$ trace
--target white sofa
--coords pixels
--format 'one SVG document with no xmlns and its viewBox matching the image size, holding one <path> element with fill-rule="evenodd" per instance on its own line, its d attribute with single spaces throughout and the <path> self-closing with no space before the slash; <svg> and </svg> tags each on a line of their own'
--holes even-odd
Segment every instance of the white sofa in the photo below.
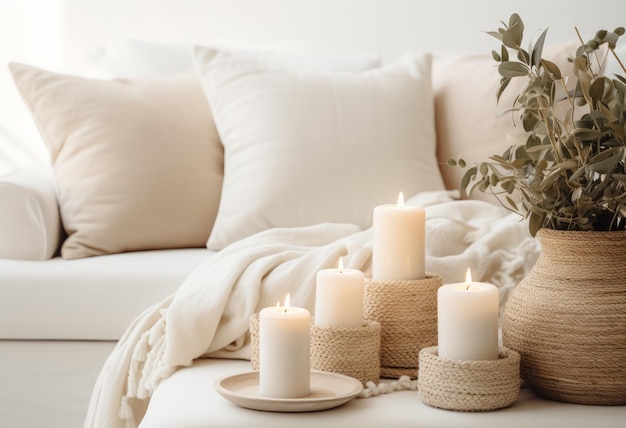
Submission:
<svg viewBox="0 0 626 428">
<path fill-rule="evenodd" d="M 44 166 L 22 170 L 0 178 L 0 425 L 10 427 L 59 426 L 80 426 L 84 420 L 89 396 L 101 366 L 132 320 L 148 307 L 173 294 L 195 268 L 218 251 L 205 248 L 219 205 L 222 182 L 223 154 L 218 146 L 190 149 L 183 160 L 173 158 L 169 152 L 157 160 L 142 157 L 157 149 L 144 146 L 109 159 L 100 152 L 91 157 L 87 150 L 68 154 L 59 142 L 73 136 L 47 126 L 60 113 L 32 100 L 47 96 L 45 92 L 28 93 L 31 82 L 45 80 L 68 86 L 51 99 L 61 106 L 67 90 L 81 94 L 99 84 L 18 65 L 16 80 L 22 79 L 22 93 L 32 109 L 52 155 L 54 167 Z M 476 416 L 438 411 L 422 405 L 410 391 L 370 400 L 350 403 L 345 409 L 303 417 L 280 414 L 260 414 L 233 407 L 206 386 L 222 374 L 244 369 L 245 362 L 225 361 L 221 367 L 208 360 L 174 374 L 157 389 L 143 426 L 243 426 L 261 421 L 267 425 L 286 422 L 301 423 L 352 423 L 354 416 L 361 426 L 375 426 L 392 421 L 402 427 L 422 420 L 441 426 L 503 424 L 514 426 L 556 426 L 566 420 L 568 426 L 615 426 L 626 417 L 625 408 L 589 408 L 542 401 L 523 390 L 521 404 L 505 412 Z M 459 54 L 435 54 L 432 64 L 432 97 L 423 99 L 432 108 L 434 146 L 423 156 L 432 158 L 430 165 L 440 166 L 441 183 L 423 187 L 414 182 L 412 191 L 458 188 L 462 171 L 448 168 L 445 161 L 461 154 L 469 161 L 478 161 L 509 145 L 505 135 L 515 133 L 508 122 L 496 121 L 495 89 L 499 80 L 488 51 L 474 52 Z M 171 98 L 167 108 L 149 113 L 154 116 L 181 113 L 185 119 L 208 112 L 196 74 L 183 77 L 162 77 L 160 82 L 186 94 L 186 99 Z M 87 201 L 88 205 L 72 205 L 81 195 L 97 193 L 116 179 L 118 186 L 104 189 L 110 197 L 128 188 L 128 198 L 117 203 L 117 208 L 129 205 L 144 210 L 138 217 L 114 217 L 118 214 L 102 208 L 102 200 Z M 346 61 L 333 50 L 333 67 L 363 70 L 376 68 L 377 56 L 359 55 Z M 553 44 L 546 50 L 556 63 L 564 64 L 574 42 Z M 149 181 L 135 185 L 124 181 L 124 169 L 114 170 L 122 161 L 122 166 L 143 165 L 132 177 L 149 177 Z M 210 186 L 193 186 L 198 176 L 185 175 L 203 161 L 212 165 L 198 172 L 210 181 Z M 162 190 L 155 195 L 168 195 L 166 202 L 138 199 L 138 192 L 149 192 L 154 186 Z M 358 12 L 372 18 L 381 12 L 381 2 L 370 2 Z M 197 139 L 216 130 L 191 126 L 187 135 Z M 208 248 L 220 248 L 239 237 L 226 234 Z M 400 406 L 411 406 L 409 412 L 399 409 L 390 414 L 382 413 L 382 409 L 395 405 L 396 395 Z M 417 13 L 416 5 L 403 4 L 396 14 Z M 225 7 L 220 18 L 234 22 L 233 10 Z M 355 52 L 373 52 L 359 42 L 349 47 Z M 88 181 L 106 167 L 110 168 L 100 181 Z M 212 419 L 215 406 L 224 407 L 222 416 Z M 323 59 L 316 58 L 314 68 L 328 68 Z M 411 41 L 402 51 L 409 52 L 419 50 Z M 71 164 L 64 156 L 86 156 Z M 199 203 L 200 195 L 210 195 L 210 202 Z M 205 11 L 215 11 L 215 2 L 208 2 Z M 326 33 L 322 43 L 332 44 L 333 38 Z M 75 239 L 69 242 L 61 222 Z M 386 47 L 395 54 L 401 44 Z M 143 128 L 131 119 L 134 132 Z M 110 228 L 97 229 L 111 219 Z M 383 62 L 394 63 L 387 56 L 384 51 Z M 324 11 L 333 6 L 325 3 L 320 6 Z M 166 188 L 175 176 L 176 186 Z M 92 217 L 81 216 L 93 208 Z M 383 43 L 398 42 L 392 36 Z M 195 404 L 189 410 L 180 403 Z M 76 121 L 63 125 L 71 128 Z M 150 98 L 140 106 L 150 105 Z M 255 223 L 244 219 L 244 225 Z"/>
</svg>

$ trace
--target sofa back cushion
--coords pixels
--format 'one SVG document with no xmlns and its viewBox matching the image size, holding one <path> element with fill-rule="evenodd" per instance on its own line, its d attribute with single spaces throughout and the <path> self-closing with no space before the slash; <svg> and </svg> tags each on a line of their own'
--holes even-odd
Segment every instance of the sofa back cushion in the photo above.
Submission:
<svg viewBox="0 0 626 428">
<path fill-rule="evenodd" d="M 220 205 L 214 228 L 207 244 L 209 249 L 218 250 L 239 239 L 271 227 L 294 227 L 326 222 L 357 224 L 363 228 L 371 227 L 372 211 L 376 205 L 395 202 L 400 190 L 408 197 L 418 192 L 444 189 L 435 154 L 434 112 L 430 75 L 430 55 L 415 55 L 395 64 L 359 72 L 331 72 L 306 69 L 269 57 L 254 57 L 199 47 L 195 52 L 196 68 L 212 110 L 225 152 L 225 177 Z"/>
<path fill-rule="evenodd" d="M 23 64 L 11 64 L 10 69 L 19 90 L 30 110 L 50 153 L 57 186 L 57 193 L 63 225 L 68 235 L 61 248 L 62 258 L 71 259 L 127 251 L 204 246 L 212 228 L 218 205 L 223 175 L 223 150 L 213 123 L 208 105 L 197 80 L 193 77 L 99 80 L 54 73 Z"/>
<path fill-rule="evenodd" d="M 488 160 L 489 156 L 502 154 L 508 147 L 519 142 L 523 135 L 523 129 L 516 113 L 497 118 L 499 113 L 512 107 L 515 98 L 527 81 L 522 77 L 513 79 L 497 103 L 496 94 L 500 84 L 500 77 L 496 63 L 490 54 L 475 54 L 441 55 L 433 59 L 433 83 L 437 138 L 437 155 L 442 166 L 441 170 L 446 186 L 451 189 L 459 188 L 464 171 L 460 168 L 447 167 L 446 163 L 448 159 L 462 157 L 470 166 Z M 571 75 L 572 69 L 567 58 L 573 56 L 580 43 L 575 40 L 545 46 L 543 57 L 558 65 L 564 76 Z M 472 194 L 472 198 L 496 202 L 493 196 L 476 191 Z M 494 38 L 494 48 L 498 44 Z M 512 121 L 513 116 L 518 126 Z"/>
</svg>

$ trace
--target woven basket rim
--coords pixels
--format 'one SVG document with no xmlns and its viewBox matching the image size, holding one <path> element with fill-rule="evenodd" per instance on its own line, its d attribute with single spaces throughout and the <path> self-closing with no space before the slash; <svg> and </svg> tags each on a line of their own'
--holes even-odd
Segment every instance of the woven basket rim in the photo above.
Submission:
<svg viewBox="0 0 626 428">
<path fill-rule="evenodd" d="M 335 333 L 347 333 L 364 331 L 371 330 L 380 330 L 381 326 L 380 322 L 376 321 L 377 320 L 364 319 L 362 325 L 358 327 L 338 327 L 318 325 L 314 324 L 314 316 L 311 319 L 311 328 L 314 328 L 323 331 Z"/>
<path fill-rule="evenodd" d="M 498 350 L 498 360 L 456 360 L 443 358 L 438 355 L 438 346 L 432 346 L 430 347 L 424 348 L 419 352 L 422 354 L 427 355 L 439 362 L 451 363 L 454 365 L 467 366 L 468 364 L 477 369 L 484 367 L 492 367 L 495 365 L 500 365 L 518 362 L 520 361 L 520 354 L 516 351 L 501 345 Z"/>
<path fill-rule="evenodd" d="M 548 228 L 541 228 L 537 233 L 537 237 L 558 238 L 581 238 L 585 239 L 596 238 L 605 239 L 609 238 L 613 239 L 617 238 L 621 239 L 626 237 L 626 230 L 600 231 L 590 231 L 568 230 L 560 230 Z"/>
<path fill-rule="evenodd" d="M 370 274 L 365 277 L 365 281 L 371 283 L 384 283 L 413 284 L 426 281 L 439 280 L 443 279 L 439 274 L 427 271 L 424 278 L 411 280 L 373 280 Z"/>
</svg>

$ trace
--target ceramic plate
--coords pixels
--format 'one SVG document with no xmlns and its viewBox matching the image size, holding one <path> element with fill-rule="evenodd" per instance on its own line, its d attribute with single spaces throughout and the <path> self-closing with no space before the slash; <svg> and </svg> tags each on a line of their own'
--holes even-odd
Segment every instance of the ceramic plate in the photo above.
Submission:
<svg viewBox="0 0 626 428">
<path fill-rule="evenodd" d="M 349 401 L 358 395 L 363 389 L 362 384 L 356 379 L 347 376 L 329 372 L 311 371 L 311 394 L 301 398 L 288 399 L 264 397 L 260 393 L 258 370 L 239 374 L 224 377 L 216 381 L 214 386 L 218 393 L 228 400 L 241 407 L 257 410 L 280 412 L 306 412 L 323 410 L 337 407 Z"/>
</svg>

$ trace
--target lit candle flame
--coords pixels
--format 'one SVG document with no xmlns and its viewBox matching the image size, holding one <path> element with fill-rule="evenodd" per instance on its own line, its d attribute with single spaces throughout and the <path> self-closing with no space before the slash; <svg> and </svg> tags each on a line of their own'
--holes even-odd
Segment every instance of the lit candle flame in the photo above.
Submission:
<svg viewBox="0 0 626 428">
<path fill-rule="evenodd" d="M 284 313 L 287 313 L 288 309 L 290 306 L 290 294 L 288 293 L 285 298 L 284 304 L 285 305 L 281 306 L 280 301 L 277 301 L 276 306 L 277 310 L 281 310 L 281 307 L 284 311 Z"/>
<path fill-rule="evenodd" d="M 285 314 L 290 306 L 290 295 L 291 294 L 287 293 L 284 304 L 284 308 L 285 312 Z"/>
<path fill-rule="evenodd" d="M 399 209 L 403 209 L 404 207 L 404 199 L 403 192 L 400 192 L 398 196 L 397 205 L 397 206 Z"/>
<path fill-rule="evenodd" d="M 470 269 L 469 266 L 466 272 L 466 291 L 470 289 L 472 281 L 472 278 Z"/>
<path fill-rule="evenodd" d="M 344 266 L 343 263 L 343 259 L 341 256 L 340 258 L 338 267 L 339 273 L 343 273 Z"/>
</svg>

